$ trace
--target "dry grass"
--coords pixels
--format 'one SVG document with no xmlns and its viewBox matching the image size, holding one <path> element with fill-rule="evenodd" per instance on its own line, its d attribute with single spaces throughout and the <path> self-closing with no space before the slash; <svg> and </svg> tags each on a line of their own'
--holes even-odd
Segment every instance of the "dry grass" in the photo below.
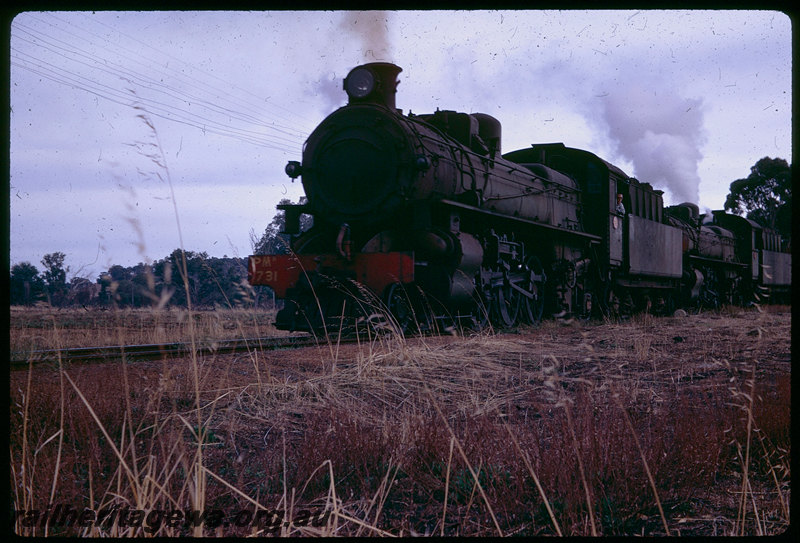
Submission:
<svg viewBox="0 0 800 543">
<path fill-rule="evenodd" d="M 65 504 L 77 510 L 138 509 L 148 516 L 135 522 L 102 522 L 84 527 L 58 525 L 32 513 L 14 518 L 14 530 L 20 535 L 157 536 L 196 535 L 590 535 L 772 535 L 787 530 L 790 514 L 790 317 L 785 308 L 758 312 L 726 308 L 717 313 L 670 320 L 637 315 L 630 323 L 547 323 L 516 335 L 405 339 L 391 334 L 371 338 L 359 345 L 340 345 L 335 337 L 314 349 L 226 355 L 194 355 L 181 360 L 33 369 L 10 373 L 10 495 L 15 510 L 31 512 Z M 75 313 L 12 309 L 11 350 L 233 338 L 268 335 L 271 316 L 233 309 L 208 312 L 163 310 L 167 300 L 153 292 L 154 310 Z M 275 509 L 285 510 L 285 522 L 240 526 L 218 522 L 193 525 L 150 516 L 155 510 L 194 510 L 231 516 L 237 511 L 268 519 Z M 154 169 L 148 174 L 169 184 L 179 238 L 181 226 L 165 154 L 147 112 L 136 106 L 148 137 L 133 144 Z M 144 236 L 134 215 L 131 220 L 144 256 Z M 325 513 L 312 523 L 304 511 Z M 178 269 L 190 294 L 185 265 Z"/>
<path fill-rule="evenodd" d="M 189 311 L 185 309 L 76 309 L 66 309 L 54 310 L 48 306 L 34 307 L 10 307 L 10 352 L 22 352 L 43 349 L 57 349 L 61 348 L 182 342 L 189 342 L 191 338 L 190 316 L 197 340 L 216 340 L 284 335 L 273 326 L 275 312 L 238 309 L 218 309 L 214 311 Z"/>
<path fill-rule="evenodd" d="M 287 518 L 298 519 L 273 532 L 282 535 L 591 535 L 686 535 L 775 534 L 787 529 L 790 510 L 790 314 L 726 309 L 717 313 L 678 318 L 635 317 L 631 323 L 550 323 L 512 335 L 407 339 L 387 334 L 355 345 L 324 344 L 315 349 L 197 357 L 183 361 L 120 363 L 11 374 L 11 491 L 16 509 L 44 508 L 51 502 L 98 509 L 114 505 L 145 509 L 287 510 Z M 146 527 L 97 526 L 87 529 L 24 525 L 18 519 L 15 529 L 23 534 L 149 535 Z M 270 531 L 251 527 L 172 527 L 160 524 L 155 535 L 242 535 Z M 324 526 L 305 525 L 297 514 L 302 509 L 331 512 Z M 54 336 L 65 330 L 55 320 Z"/>
</svg>

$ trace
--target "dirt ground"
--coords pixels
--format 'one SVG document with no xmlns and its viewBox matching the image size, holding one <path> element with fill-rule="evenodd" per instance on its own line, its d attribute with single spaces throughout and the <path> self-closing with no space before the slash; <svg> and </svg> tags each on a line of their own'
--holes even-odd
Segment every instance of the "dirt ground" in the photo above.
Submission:
<svg viewBox="0 0 800 543">
<path fill-rule="evenodd" d="M 788 526 L 790 493 L 791 308 L 733 310 L 665 318 L 638 315 L 629 322 L 555 321 L 500 334 L 416 338 L 383 337 L 358 344 L 322 342 L 316 348 L 211 356 L 198 360 L 201 400 L 214 407 L 203 414 L 224 445 L 210 452 L 206 463 L 218 473 L 227 473 L 246 494 L 252 485 L 245 474 L 274 460 L 271 451 L 282 445 L 285 473 L 287 456 L 296 476 L 293 484 L 299 488 L 327 455 L 335 468 L 343 471 L 340 487 L 340 510 L 355 518 L 375 511 L 367 507 L 387 466 L 403 465 L 403 475 L 392 490 L 383 490 L 387 504 L 371 526 L 391 533 L 542 534 L 562 529 L 565 534 L 589 533 L 720 535 L 733 533 L 781 533 Z M 463 466 L 471 462 L 505 466 L 518 459 L 519 468 L 506 468 L 509 480 L 529 479 L 530 470 L 520 461 L 529 453 L 545 491 L 509 481 L 507 488 L 491 478 L 485 499 L 456 500 L 445 520 L 441 494 L 420 495 L 433 473 L 429 465 L 445 463 L 450 437 L 464 445 Z M 190 410 L 195 403 L 192 360 L 130 362 L 126 367 L 126 384 L 137 395 L 169 398 L 173 408 Z M 76 365 L 66 370 L 77 386 L 91 398 L 91 389 L 120 381 L 121 364 Z M 352 431 L 382 445 L 374 450 L 363 444 L 354 454 L 340 435 L 333 444 L 317 444 L 313 453 L 299 444 L 322 439 L 314 432 L 331 433 L 333 414 L 352 423 Z M 744 445 L 762 446 L 764 467 L 758 476 L 754 467 L 745 496 L 753 505 L 742 504 Z M 542 507 L 524 514 L 503 501 L 514 493 L 522 509 L 548 492 L 557 510 L 549 516 Z M 563 441 L 555 434 L 548 453 L 540 434 L 525 434 L 534 426 L 548 435 L 550 422 L 561 421 L 561 408 L 566 414 Z M 347 466 L 366 454 L 364 446 L 382 460 L 375 464 L 377 472 L 348 474 Z M 444 426 L 428 437 L 432 458 L 426 468 L 420 452 L 420 427 Z M 578 475 L 588 471 L 591 481 L 590 506 L 569 504 L 585 497 Z M 34 369 L 36 386 L 58 383 L 58 371 Z M 688 451 L 711 432 L 719 443 L 712 456 L 705 447 L 702 451 Z M 27 372 L 14 372 L 11 375 L 12 398 L 25 389 Z M 640 494 L 622 499 L 624 479 L 639 477 Z M 646 456 L 661 501 L 654 499 L 639 457 Z M 632 468 L 610 467 L 622 447 Z M 503 426 L 516 433 L 522 446 L 512 445 Z M 696 473 L 685 473 L 679 464 L 698 465 Z M 714 409 L 727 410 L 719 420 L 708 415 Z M 467 435 L 485 429 L 474 444 Z M 742 423 L 729 435 L 733 419 Z M 576 493 L 561 490 L 574 483 Z"/>
<path fill-rule="evenodd" d="M 734 310 L 732 314 L 706 313 L 681 317 L 661 317 L 635 316 L 631 322 L 611 323 L 568 321 L 546 321 L 537 327 L 526 327 L 496 334 L 490 331 L 462 336 L 409 337 L 402 342 L 406 348 L 459 353 L 468 345 L 479 344 L 488 351 L 493 362 L 508 364 L 521 357 L 544 360 L 557 360 L 565 375 L 588 376 L 595 372 L 607 372 L 618 369 L 620 378 L 637 374 L 668 375 L 671 382 L 691 381 L 710 378 L 721 368 L 737 369 L 739 373 L 749 372 L 755 365 L 757 373 L 772 382 L 790 374 L 791 309 L 782 307 L 776 310 L 763 312 Z M 217 372 L 230 376 L 242 384 L 252 381 L 256 372 L 250 358 L 255 357 L 277 378 L 287 376 L 310 378 L 331 367 L 348 368 L 360 357 L 387 353 L 396 347 L 396 341 L 364 340 L 360 343 L 340 342 L 334 337 L 330 342 L 320 340 L 317 347 L 260 352 L 251 356 L 225 355 L 210 357 L 204 367 L 209 378 L 220 378 Z M 88 366 L 77 365 L 72 369 L 79 374 L 99 373 L 116 370 L 118 363 Z M 135 372 L 162 371 L 163 361 L 136 361 Z M 169 359 L 169 366 L 176 371 L 191 360 Z"/>
</svg>

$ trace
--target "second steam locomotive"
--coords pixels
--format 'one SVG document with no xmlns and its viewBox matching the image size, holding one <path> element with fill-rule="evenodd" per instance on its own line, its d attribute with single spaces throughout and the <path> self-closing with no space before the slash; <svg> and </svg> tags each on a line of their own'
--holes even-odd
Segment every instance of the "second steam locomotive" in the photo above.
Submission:
<svg viewBox="0 0 800 543">
<path fill-rule="evenodd" d="M 306 141 L 301 162 L 289 162 L 285 172 L 293 179 L 301 177 L 307 200 L 303 205 L 285 205 L 285 233 L 292 239 L 286 254 L 254 255 L 249 258 L 249 279 L 252 285 L 269 285 L 285 303 L 276 320 L 278 329 L 313 331 L 338 328 L 385 317 L 404 328 L 433 329 L 447 322 L 506 327 L 522 322 L 535 323 L 546 314 L 580 316 L 624 314 L 645 307 L 666 313 L 678 305 L 745 303 L 768 292 L 783 293 L 790 289 L 791 259 L 778 235 L 749 220 L 719 211 L 702 217 L 693 203 L 664 208 L 662 193 L 592 153 L 559 143 L 539 144 L 502 154 L 500 122 L 487 114 L 439 110 L 430 114 L 404 114 L 394 105 L 400 67 L 387 63 L 372 63 L 353 68 L 343 82 L 349 102 L 324 119 Z M 300 215 L 312 215 L 313 227 L 300 233 Z"/>
</svg>

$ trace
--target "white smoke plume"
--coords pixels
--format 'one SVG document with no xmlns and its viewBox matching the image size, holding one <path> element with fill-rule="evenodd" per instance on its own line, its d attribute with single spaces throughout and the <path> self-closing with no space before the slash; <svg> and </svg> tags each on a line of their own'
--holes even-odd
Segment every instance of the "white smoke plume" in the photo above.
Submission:
<svg viewBox="0 0 800 543">
<path fill-rule="evenodd" d="M 602 99 L 602 117 L 608 127 L 609 135 L 617 144 L 618 153 L 633 164 L 635 176 L 641 181 L 651 183 L 656 189 L 665 189 L 669 194 L 671 204 L 686 202 L 699 203 L 699 178 L 698 165 L 702 157 L 700 150 L 707 139 L 703 128 L 703 113 L 704 105 L 701 99 L 680 98 L 664 81 L 645 86 L 643 81 L 630 80 Z"/>
</svg>

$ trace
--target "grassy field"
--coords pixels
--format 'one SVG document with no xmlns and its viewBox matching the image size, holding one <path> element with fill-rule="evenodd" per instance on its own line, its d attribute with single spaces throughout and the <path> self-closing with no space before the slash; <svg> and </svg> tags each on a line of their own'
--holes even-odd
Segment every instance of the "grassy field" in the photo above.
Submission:
<svg viewBox="0 0 800 543">
<path fill-rule="evenodd" d="M 14 530 L 25 535 L 364 535 L 761 535 L 785 532 L 790 518 L 790 308 L 775 307 L 662 318 L 640 315 L 628 322 L 549 322 L 511 334 L 409 338 L 389 334 L 354 344 L 321 343 L 318 348 L 225 355 L 198 355 L 184 359 L 29 369 L 10 373 L 10 495 L 17 514 Z M 132 311 L 101 312 L 11 308 L 11 350 L 188 340 L 192 336 L 216 339 L 270 335 L 272 315 L 237 310 L 201 313 Z M 121 512 L 110 521 L 68 525 L 31 511 L 53 511 L 56 506 Z M 181 511 L 219 512 L 222 516 L 194 526 Z"/>
<path fill-rule="evenodd" d="M 274 311 L 257 311 L 238 309 L 220 309 L 213 311 L 195 311 L 191 313 L 184 309 L 119 309 L 115 310 L 95 309 L 65 309 L 56 310 L 44 307 L 10 307 L 10 349 L 13 353 L 44 349 L 165 343 L 189 341 L 192 335 L 199 340 L 214 340 L 259 337 L 281 335 L 272 325 L 275 315 Z"/>
</svg>

